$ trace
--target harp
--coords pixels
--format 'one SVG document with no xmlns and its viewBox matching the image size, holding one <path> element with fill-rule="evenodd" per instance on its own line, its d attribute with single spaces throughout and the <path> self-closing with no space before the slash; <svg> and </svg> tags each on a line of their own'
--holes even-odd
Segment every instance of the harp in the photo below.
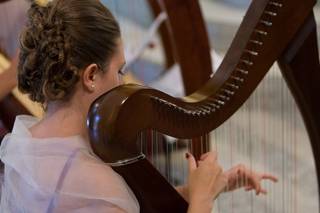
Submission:
<svg viewBox="0 0 320 213">
<path fill-rule="evenodd" d="M 195 138 L 214 130 L 231 117 L 248 98 L 258 85 L 274 62 L 278 62 L 283 76 L 294 97 L 303 117 L 310 139 L 318 178 L 320 170 L 319 156 L 320 124 L 320 116 L 317 110 L 320 106 L 318 95 L 320 78 L 316 28 L 313 10 L 316 1 L 312 0 L 301 1 L 291 0 L 272 1 L 266 0 L 252 2 L 236 35 L 221 65 L 215 75 L 209 81 L 206 73 L 199 81 L 199 86 L 190 89 L 192 94 L 180 99 L 174 98 L 162 92 L 136 85 L 125 85 L 114 89 L 100 97 L 92 104 L 88 117 L 88 125 L 92 148 L 98 156 L 113 167 L 115 171 L 122 175 L 134 192 L 140 203 L 142 212 L 186 212 L 187 204 L 177 193 L 164 177 L 154 168 L 141 151 L 137 138 L 140 132 L 147 129 L 152 129 L 179 138 Z M 190 75 L 191 81 L 195 82 L 193 73 L 199 70 L 209 71 L 211 67 L 209 58 L 198 57 L 197 54 L 187 54 L 188 50 L 183 48 L 195 39 L 194 35 L 185 34 L 183 30 L 202 25 L 200 19 L 190 19 L 191 26 L 185 26 L 184 14 L 192 14 L 199 13 L 198 1 L 188 0 L 163 0 L 158 3 L 167 12 L 179 61 L 183 71 L 189 69 L 187 65 L 183 66 L 193 59 L 192 64 L 196 63 L 196 69 L 191 70 Z M 203 41 L 199 46 L 206 49 L 208 41 Z M 207 147 L 194 143 L 204 152 Z"/>
</svg>

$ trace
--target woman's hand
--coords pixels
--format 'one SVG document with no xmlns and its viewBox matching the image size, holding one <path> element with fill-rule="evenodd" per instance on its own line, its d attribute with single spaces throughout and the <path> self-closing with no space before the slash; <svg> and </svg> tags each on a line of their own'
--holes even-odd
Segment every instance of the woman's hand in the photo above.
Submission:
<svg viewBox="0 0 320 213">
<path fill-rule="evenodd" d="M 209 211 L 212 207 L 213 201 L 223 189 L 225 189 L 227 183 L 227 179 L 223 172 L 221 167 L 217 161 L 217 156 L 216 152 L 209 152 L 202 156 L 200 160 L 197 165 L 196 161 L 192 155 L 188 153 L 185 155 L 188 159 L 189 168 L 189 172 L 188 185 L 184 189 L 186 198 L 190 205 L 189 212 L 193 212 L 192 209 L 197 209 L 196 212 L 205 212 Z"/>
<path fill-rule="evenodd" d="M 266 189 L 261 188 L 261 181 L 264 180 L 270 180 L 277 183 L 278 179 L 276 177 L 270 174 L 264 173 L 259 173 L 251 170 L 241 164 L 238 165 L 225 172 L 226 178 L 227 176 L 228 183 L 224 190 L 225 191 L 232 191 L 239 188 L 244 187 L 246 191 L 249 191 L 253 189 L 256 191 L 256 195 L 259 195 L 260 193 L 265 194 L 267 193 Z"/>
</svg>

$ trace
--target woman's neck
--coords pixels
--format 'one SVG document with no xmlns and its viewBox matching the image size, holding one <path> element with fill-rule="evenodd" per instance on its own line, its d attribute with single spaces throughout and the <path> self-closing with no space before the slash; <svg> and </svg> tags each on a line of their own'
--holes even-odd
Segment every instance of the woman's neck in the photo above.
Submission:
<svg viewBox="0 0 320 213">
<path fill-rule="evenodd" d="M 43 119 L 38 123 L 30 128 L 31 133 L 34 137 L 38 138 L 61 137 L 67 137 L 76 135 L 80 135 L 87 139 L 86 116 L 87 112 L 82 105 L 78 104 L 61 104 L 53 103 L 48 106 L 47 111 Z"/>
</svg>

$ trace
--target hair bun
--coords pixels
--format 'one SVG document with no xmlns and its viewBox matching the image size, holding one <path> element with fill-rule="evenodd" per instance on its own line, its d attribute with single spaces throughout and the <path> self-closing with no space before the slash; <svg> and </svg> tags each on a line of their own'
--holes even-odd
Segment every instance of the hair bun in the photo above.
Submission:
<svg viewBox="0 0 320 213">
<path fill-rule="evenodd" d="M 64 31 L 65 27 L 62 18 L 58 16 L 56 11 L 52 11 L 52 6 L 50 3 L 44 7 L 33 3 L 28 13 L 29 17 L 29 23 L 25 32 L 21 37 L 21 47 L 23 51 L 21 50 L 20 59 L 25 62 L 18 67 L 20 71 L 18 76 L 19 82 L 19 89 L 24 92 L 29 93 L 32 100 L 42 103 L 48 100 L 52 101 L 62 99 L 66 96 L 68 89 L 73 86 L 74 82 L 78 80 L 78 73 L 75 67 L 70 65 L 67 60 L 68 50 L 68 46 L 65 45 L 67 38 Z"/>
<path fill-rule="evenodd" d="M 72 94 L 80 75 L 80 71 L 90 64 L 95 63 L 105 71 L 117 47 L 117 40 L 120 36 L 120 29 L 118 24 L 108 9 L 104 7 L 99 0 L 54 0 L 49 2 L 46 6 L 41 6 L 33 2 L 28 12 L 29 22 L 25 30 L 21 35 L 20 40 L 21 47 L 18 71 L 18 86 L 21 91 L 29 94 L 32 100 L 42 103 L 58 100 L 66 100 L 68 96 Z"/>
</svg>

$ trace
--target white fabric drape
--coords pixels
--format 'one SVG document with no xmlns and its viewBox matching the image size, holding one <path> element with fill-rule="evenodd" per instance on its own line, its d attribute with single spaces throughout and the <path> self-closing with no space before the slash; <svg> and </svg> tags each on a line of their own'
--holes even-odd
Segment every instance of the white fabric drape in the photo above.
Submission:
<svg viewBox="0 0 320 213">
<path fill-rule="evenodd" d="M 139 212 L 139 205 L 133 193 L 122 178 L 116 173 L 112 169 L 93 154 L 88 142 L 79 136 L 75 136 L 63 138 L 49 138 L 43 139 L 33 138 L 28 129 L 37 122 L 36 118 L 29 116 L 18 116 L 15 122 L 13 131 L 4 138 L 0 150 L 0 156 L 2 161 L 5 165 L 4 180 L 2 188 L 0 212 L 71 212 Z"/>
</svg>

